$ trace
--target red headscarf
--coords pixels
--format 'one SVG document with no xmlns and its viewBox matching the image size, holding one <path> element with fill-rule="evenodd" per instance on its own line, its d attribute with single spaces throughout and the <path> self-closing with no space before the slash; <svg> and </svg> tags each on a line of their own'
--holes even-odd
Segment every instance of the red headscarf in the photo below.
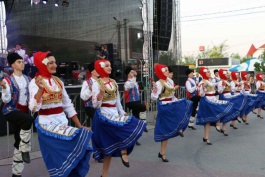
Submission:
<svg viewBox="0 0 265 177">
<path fill-rule="evenodd" d="M 47 78 L 51 78 L 52 74 L 48 71 L 47 66 L 47 57 L 46 59 L 47 55 L 51 52 L 43 52 L 39 51 L 34 54 L 34 63 L 38 70 L 38 73 L 37 71 L 36 76 L 40 75 L 45 77 Z"/>
<path fill-rule="evenodd" d="M 104 70 L 105 64 L 105 62 L 109 60 L 100 60 L 96 60 L 94 66 L 94 67 L 96 71 L 100 76 L 101 78 L 108 77 L 109 77 L 109 73 L 108 75 Z"/>
<path fill-rule="evenodd" d="M 264 75 L 262 73 L 258 73 L 256 76 L 256 79 L 260 81 L 263 81 L 262 75 Z"/>
<path fill-rule="evenodd" d="M 246 75 L 249 74 L 245 71 L 242 71 L 241 73 L 241 77 L 243 81 L 247 81 Z"/>
<path fill-rule="evenodd" d="M 155 72 L 156 76 L 160 79 L 165 80 L 167 79 L 167 76 L 164 75 L 165 70 L 163 73 L 163 69 L 164 71 L 167 66 L 162 64 L 155 64 Z"/>
<path fill-rule="evenodd" d="M 231 73 L 231 79 L 235 81 L 235 80 L 239 79 L 237 77 L 238 74 L 239 76 L 239 72 L 233 71 Z"/>
<path fill-rule="evenodd" d="M 227 76 L 228 72 L 228 71 L 224 69 L 220 69 L 219 72 L 219 77 L 223 80 L 228 80 Z"/>
<path fill-rule="evenodd" d="M 208 71 L 209 73 L 209 69 L 205 67 L 201 67 L 199 71 L 199 72 L 203 79 L 209 80 L 209 76 L 208 78 L 207 75 L 206 75 Z"/>
</svg>

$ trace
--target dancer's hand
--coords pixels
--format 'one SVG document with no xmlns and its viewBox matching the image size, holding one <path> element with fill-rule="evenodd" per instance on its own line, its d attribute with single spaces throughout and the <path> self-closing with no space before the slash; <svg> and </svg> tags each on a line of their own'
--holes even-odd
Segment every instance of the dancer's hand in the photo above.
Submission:
<svg viewBox="0 0 265 177">
<path fill-rule="evenodd" d="M 41 77 L 40 75 L 36 77 L 35 80 L 36 85 L 40 88 L 38 89 L 43 89 L 44 88 L 43 81 L 42 75 Z"/>
<path fill-rule="evenodd" d="M 6 82 L 3 80 L 0 81 L 0 86 L 1 86 L 4 88 L 2 89 L 6 89 Z"/>
</svg>

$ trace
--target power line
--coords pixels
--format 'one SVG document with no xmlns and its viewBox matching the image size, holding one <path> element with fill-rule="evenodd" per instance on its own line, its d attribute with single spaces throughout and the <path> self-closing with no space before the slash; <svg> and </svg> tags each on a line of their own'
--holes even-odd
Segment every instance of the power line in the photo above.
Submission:
<svg viewBox="0 0 265 177">
<path fill-rule="evenodd" d="M 212 19 L 219 18 L 223 18 L 235 16 L 247 15 L 252 14 L 260 13 L 264 13 L 265 11 L 256 11 L 258 12 L 253 12 L 238 14 L 233 14 L 225 16 L 210 17 L 204 18 L 194 19 L 188 20 L 184 20 L 181 22 L 183 22 L 198 21 Z"/>
<path fill-rule="evenodd" d="M 249 8 L 239 9 L 226 11 L 220 12 L 209 13 L 201 14 L 186 16 L 181 17 L 183 18 L 196 17 L 200 16 L 213 15 L 227 13 L 235 12 L 249 10 L 257 9 L 264 8 L 265 6 L 258 6 L 256 7 Z"/>
</svg>

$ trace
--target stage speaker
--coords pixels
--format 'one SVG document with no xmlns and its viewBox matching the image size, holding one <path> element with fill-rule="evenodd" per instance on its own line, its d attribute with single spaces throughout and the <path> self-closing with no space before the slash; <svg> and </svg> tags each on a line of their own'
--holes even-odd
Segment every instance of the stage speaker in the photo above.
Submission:
<svg viewBox="0 0 265 177">
<path fill-rule="evenodd" d="M 153 22 L 154 26 L 153 45 L 153 49 L 156 50 L 168 51 L 168 48 L 171 36 L 172 22 L 172 13 L 173 9 L 172 8 L 173 3 L 172 0 L 155 0 L 154 3 L 154 18 Z"/>
<path fill-rule="evenodd" d="M 106 45 L 107 49 L 107 50 L 109 53 L 109 60 L 112 61 L 113 59 L 113 43 L 109 43 L 107 44 L 103 44 Z"/>
<path fill-rule="evenodd" d="M 188 77 L 187 77 L 185 73 L 187 72 L 185 71 L 189 68 L 188 66 L 178 65 L 174 65 L 170 66 L 173 72 L 173 79 L 174 83 L 181 86 L 185 86 L 186 81 Z"/>
</svg>

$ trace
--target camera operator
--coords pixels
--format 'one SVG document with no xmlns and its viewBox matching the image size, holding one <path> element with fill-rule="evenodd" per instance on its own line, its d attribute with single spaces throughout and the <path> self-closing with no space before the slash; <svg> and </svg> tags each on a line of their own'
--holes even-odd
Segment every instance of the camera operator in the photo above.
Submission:
<svg viewBox="0 0 265 177">
<path fill-rule="evenodd" d="M 109 60 L 109 51 L 108 53 L 106 45 L 102 44 L 101 47 L 101 55 L 97 55 L 98 59 L 104 59 Z"/>
</svg>

